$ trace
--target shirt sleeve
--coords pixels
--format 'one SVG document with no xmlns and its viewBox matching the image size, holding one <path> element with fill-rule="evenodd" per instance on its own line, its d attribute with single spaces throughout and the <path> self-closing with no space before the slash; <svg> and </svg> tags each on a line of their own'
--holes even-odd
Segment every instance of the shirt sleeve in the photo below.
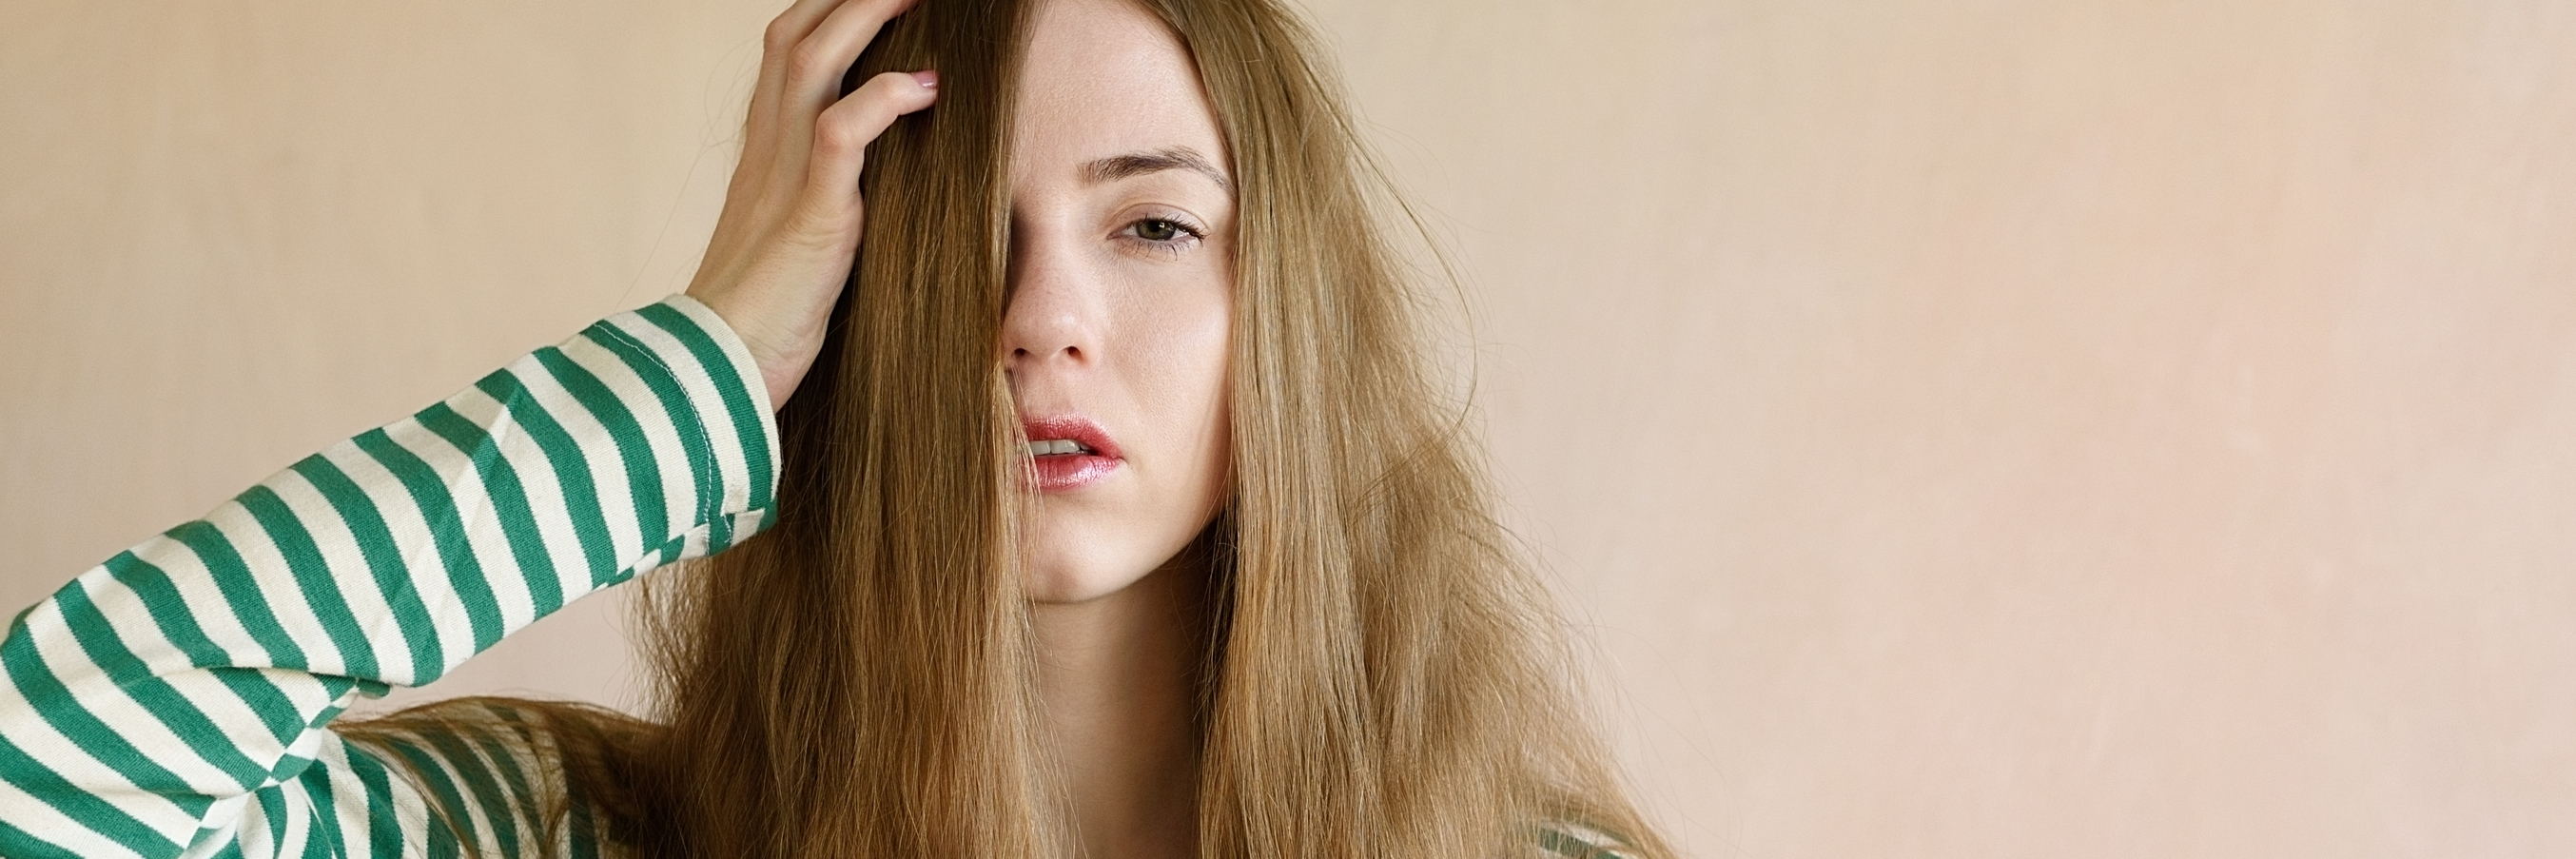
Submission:
<svg viewBox="0 0 2576 859">
<path fill-rule="evenodd" d="M 525 356 L 438 404 L 305 458 L 216 508 L 109 559 L 14 618 L 0 652 L 0 856 L 377 855 L 417 840 L 383 824 L 420 818 L 419 802 L 326 729 L 356 697 L 434 681 L 480 650 L 581 596 L 663 564 L 720 551 L 772 523 L 778 449 L 771 408 L 750 353 L 718 316 L 694 300 L 679 296 L 598 322 L 571 339 Z"/>
</svg>

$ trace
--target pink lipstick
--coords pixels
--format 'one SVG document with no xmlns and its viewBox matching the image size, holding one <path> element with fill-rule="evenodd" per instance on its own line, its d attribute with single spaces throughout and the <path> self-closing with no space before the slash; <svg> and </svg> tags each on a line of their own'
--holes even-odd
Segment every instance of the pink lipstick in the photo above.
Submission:
<svg viewBox="0 0 2576 859">
<path fill-rule="evenodd" d="M 1124 464 L 1119 449 L 1106 431 L 1089 419 L 1076 414 L 1024 419 L 1023 427 L 1027 444 L 1026 452 L 1032 463 L 1030 471 L 1033 489 L 1040 492 L 1068 492 L 1088 486 L 1105 478 Z"/>
</svg>

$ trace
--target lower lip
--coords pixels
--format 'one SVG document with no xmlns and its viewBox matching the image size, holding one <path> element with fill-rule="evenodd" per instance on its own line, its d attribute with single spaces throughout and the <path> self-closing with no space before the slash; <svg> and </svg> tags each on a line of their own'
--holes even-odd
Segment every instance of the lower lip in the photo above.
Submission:
<svg viewBox="0 0 2576 859">
<path fill-rule="evenodd" d="M 1120 466 L 1121 460 L 1093 454 L 1064 454 L 1033 457 L 1033 489 L 1043 493 L 1065 492 L 1083 488 L 1104 479 Z"/>
</svg>

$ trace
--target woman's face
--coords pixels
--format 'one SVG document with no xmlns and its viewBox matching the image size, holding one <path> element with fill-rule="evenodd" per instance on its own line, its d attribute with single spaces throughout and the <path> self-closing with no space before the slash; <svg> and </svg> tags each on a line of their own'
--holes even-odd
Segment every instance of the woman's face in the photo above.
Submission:
<svg viewBox="0 0 2576 859">
<path fill-rule="evenodd" d="M 1080 602 L 1114 593 L 1144 577 L 1183 549 L 1212 518 L 1225 492 L 1229 444 L 1226 382 L 1231 319 L 1233 202 L 1222 139 L 1187 53 L 1156 17 L 1125 0 L 1048 0 L 1033 11 L 1031 40 L 1021 69 L 1012 162 L 1011 294 L 1002 330 L 1003 359 L 1033 457 L 1034 517 L 1022 536 L 1029 594 L 1040 602 Z"/>
</svg>

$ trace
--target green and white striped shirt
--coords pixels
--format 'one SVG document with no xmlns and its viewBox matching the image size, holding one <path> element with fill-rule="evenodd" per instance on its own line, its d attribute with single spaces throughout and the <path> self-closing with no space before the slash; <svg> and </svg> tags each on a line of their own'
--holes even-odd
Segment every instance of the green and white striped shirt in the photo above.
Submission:
<svg viewBox="0 0 2576 859">
<path fill-rule="evenodd" d="M 0 655 L 0 857 L 374 857 L 459 855 L 458 840 L 430 815 L 431 805 L 468 811 L 472 843 L 503 855 L 533 854 L 550 842 L 560 856 L 595 856 L 602 850 L 586 807 L 574 800 L 565 825 L 549 826 L 540 799 L 566 790 L 541 731 L 511 730 L 395 736 L 363 744 L 342 739 L 329 723 L 357 698 L 430 682 L 511 633 L 582 596 L 665 564 L 722 550 L 770 524 L 779 453 L 769 405 L 751 354 L 719 317 L 691 298 L 679 296 L 601 321 L 565 342 L 525 356 L 437 405 L 308 457 L 194 520 L 119 553 L 13 619 Z M 1585 857 L 1616 841 L 1578 827 L 1554 826 L 1536 833 L 1543 853 Z"/>
<path fill-rule="evenodd" d="M 682 295 L 599 322 L 569 340 L 525 356 L 437 405 L 306 458 L 213 510 L 113 557 L 17 616 L 0 655 L 0 856 L 428 856 L 456 849 L 390 753 L 412 758 L 434 790 L 461 790 L 484 806 L 518 804 L 552 774 L 522 737 L 429 737 L 388 750 L 345 743 L 327 727 L 355 699 L 433 681 L 496 641 L 581 596 L 664 564 L 721 550 L 769 524 L 778 451 L 769 405 L 751 354 L 712 311 Z M 527 820 L 481 813 L 479 844 L 515 843 Z M 574 856 L 591 851 L 579 824 L 559 833 Z"/>
</svg>

